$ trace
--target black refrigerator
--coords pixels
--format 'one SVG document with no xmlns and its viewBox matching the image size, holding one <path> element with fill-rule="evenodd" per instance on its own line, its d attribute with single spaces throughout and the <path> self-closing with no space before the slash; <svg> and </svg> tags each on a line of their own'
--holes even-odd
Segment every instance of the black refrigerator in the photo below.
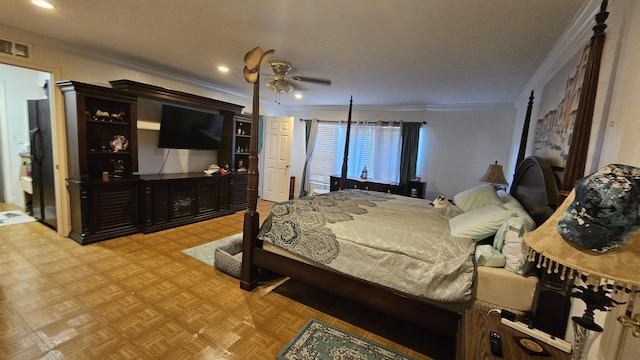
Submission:
<svg viewBox="0 0 640 360">
<path fill-rule="evenodd" d="M 32 178 L 33 191 L 32 200 L 33 216 L 42 223 L 54 229 L 57 229 L 57 223 L 54 182 L 54 164 L 52 150 L 52 134 L 51 129 L 50 106 L 48 98 L 39 100 L 27 100 L 28 106 L 31 152 Z"/>
</svg>

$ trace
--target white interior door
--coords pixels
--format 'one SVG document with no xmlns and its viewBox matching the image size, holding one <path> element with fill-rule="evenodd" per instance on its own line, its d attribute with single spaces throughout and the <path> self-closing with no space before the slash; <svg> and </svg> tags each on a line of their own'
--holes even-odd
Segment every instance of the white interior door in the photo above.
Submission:
<svg viewBox="0 0 640 360">
<path fill-rule="evenodd" d="M 293 117 L 265 117 L 264 165 L 264 169 L 261 175 L 263 179 L 263 190 L 262 195 L 263 199 L 276 202 L 286 201 L 289 199 L 290 159 L 291 146 L 293 131 Z"/>
</svg>

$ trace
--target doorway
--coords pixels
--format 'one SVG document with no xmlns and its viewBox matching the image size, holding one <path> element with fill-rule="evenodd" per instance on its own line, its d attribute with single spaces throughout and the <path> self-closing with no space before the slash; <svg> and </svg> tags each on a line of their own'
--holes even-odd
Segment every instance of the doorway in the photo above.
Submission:
<svg viewBox="0 0 640 360">
<path fill-rule="evenodd" d="M 32 142 L 30 131 L 29 117 L 34 111 L 29 104 L 28 100 L 37 100 L 45 104 L 47 109 L 52 108 L 48 91 L 52 78 L 52 73 L 17 66 L 0 63 L 0 120 L 0 191 L 5 203 L 15 205 L 25 211 L 34 213 L 36 209 L 31 210 L 30 204 L 33 200 L 33 188 L 41 183 L 34 182 L 32 176 Z M 47 189 L 36 191 L 39 201 L 41 197 L 48 202 L 42 205 L 43 213 L 46 208 L 47 221 L 41 220 L 50 227 L 56 228 L 57 211 L 55 199 L 54 168 L 52 149 L 47 152 L 51 174 L 47 178 Z M 51 114 L 38 111 L 42 121 L 40 128 L 53 130 L 53 123 Z M 44 143 L 50 150 L 54 145 L 53 136 L 49 136 Z"/>
</svg>

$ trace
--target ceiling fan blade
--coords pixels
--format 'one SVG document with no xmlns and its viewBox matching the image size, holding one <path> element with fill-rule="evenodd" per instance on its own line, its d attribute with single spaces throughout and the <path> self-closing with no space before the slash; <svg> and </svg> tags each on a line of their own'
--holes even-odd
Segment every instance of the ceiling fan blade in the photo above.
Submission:
<svg viewBox="0 0 640 360">
<path fill-rule="evenodd" d="M 300 81 L 318 84 L 322 85 L 326 85 L 328 86 L 332 84 L 331 80 L 325 79 L 316 78 L 300 76 L 291 76 L 291 79 L 298 81 Z"/>
<path fill-rule="evenodd" d="M 301 91 L 307 91 L 308 89 L 301 85 L 297 83 L 291 82 L 291 83 L 294 88 L 294 90 Z"/>
</svg>

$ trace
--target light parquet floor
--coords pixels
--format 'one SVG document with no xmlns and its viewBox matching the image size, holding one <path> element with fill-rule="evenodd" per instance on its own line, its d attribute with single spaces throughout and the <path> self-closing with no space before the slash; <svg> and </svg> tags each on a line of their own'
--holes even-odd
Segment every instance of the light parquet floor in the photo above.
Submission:
<svg viewBox="0 0 640 360">
<path fill-rule="evenodd" d="M 429 359 L 410 349 L 271 291 L 280 281 L 264 285 L 251 292 L 241 291 L 237 280 L 184 254 L 181 250 L 241 232 L 244 212 L 228 216 L 151 234 L 137 234 L 94 244 L 82 246 L 70 239 L 58 237 L 54 231 L 37 222 L 0 227 L 0 359 L 273 359 L 311 317 L 318 319 L 420 359 Z M 259 211 L 263 219 L 267 215 L 272 203 L 259 201 Z M 14 206 L 0 203 L 0 211 L 15 210 Z"/>
</svg>

